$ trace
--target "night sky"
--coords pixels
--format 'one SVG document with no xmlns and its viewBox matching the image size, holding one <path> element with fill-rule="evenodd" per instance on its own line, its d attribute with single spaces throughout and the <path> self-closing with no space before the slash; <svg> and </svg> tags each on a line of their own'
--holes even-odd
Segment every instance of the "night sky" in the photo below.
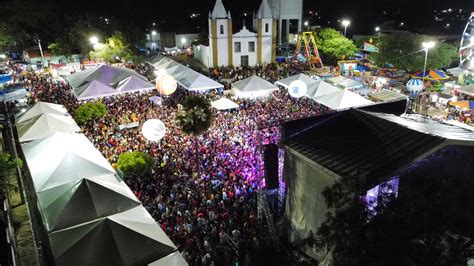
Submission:
<svg viewBox="0 0 474 266">
<path fill-rule="evenodd" d="M 428 33 L 447 34 L 456 34 L 465 23 L 465 19 L 456 19 L 457 13 L 448 14 L 445 21 L 434 22 L 435 11 L 450 8 L 456 11 L 463 9 L 462 13 L 466 16 L 474 9 L 474 0 L 468 0 L 379 0 L 362 0 L 358 1 L 350 0 L 329 1 L 311 0 L 304 0 L 305 19 L 308 19 L 308 11 L 315 11 L 319 14 L 310 20 L 313 25 L 340 27 L 337 19 L 350 18 L 352 23 L 348 30 L 349 34 L 371 34 L 375 26 L 381 26 L 383 21 L 393 20 L 399 23 L 404 21 L 404 28 L 413 31 L 423 31 Z M 164 30 L 184 32 L 199 31 L 198 27 L 207 29 L 207 14 L 212 8 L 215 0 L 193 0 L 181 1 L 173 0 L 169 1 L 157 0 L 44 0 L 41 2 L 49 2 L 53 3 L 66 13 L 90 13 L 102 16 L 112 16 L 131 22 L 144 29 L 151 27 L 154 21 Z M 238 23 L 242 21 L 244 12 L 251 14 L 252 10 L 258 8 L 261 0 L 223 0 L 225 7 L 231 10 L 234 21 Z M 201 15 L 193 19 L 189 17 L 195 12 Z M 450 28 L 442 28 L 449 22 Z M 0 0 L 1 3 L 7 0 Z M 250 15 L 247 20 L 251 20 Z"/>
</svg>

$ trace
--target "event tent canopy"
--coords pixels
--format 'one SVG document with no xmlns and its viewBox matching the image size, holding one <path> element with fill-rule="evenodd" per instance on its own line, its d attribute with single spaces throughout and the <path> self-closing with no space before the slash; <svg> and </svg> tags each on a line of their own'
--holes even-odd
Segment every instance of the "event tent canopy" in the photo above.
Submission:
<svg viewBox="0 0 474 266">
<path fill-rule="evenodd" d="M 59 186 L 85 178 L 109 174 L 115 174 L 114 170 L 103 156 L 83 134 L 60 133 L 56 133 L 46 138 L 37 140 L 21 145 L 31 174 L 35 189 L 37 193 Z"/>
<path fill-rule="evenodd" d="M 142 76 L 130 69 L 106 65 L 103 65 L 78 72 L 66 78 L 72 87 L 76 96 L 80 100 L 84 100 L 128 92 L 154 89 L 155 86 L 148 82 L 146 78 Z"/>
<path fill-rule="evenodd" d="M 412 78 L 417 78 L 431 80 L 445 80 L 449 78 L 448 76 L 437 70 L 428 70 L 424 72 L 421 71 L 410 75 Z"/>
<path fill-rule="evenodd" d="M 123 181 L 117 176 L 113 174 L 90 177 L 60 185 L 37 193 L 38 204 L 41 211 L 46 229 L 48 232 L 62 229 L 117 213 L 140 205 L 140 203 L 133 193 Z"/>
<path fill-rule="evenodd" d="M 189 264 L 184 260 L 183 256 L 178 252 L 180 251 L 176 251 L 156 261 L 149 264 L 151 266 L 186 266 Z"/>
<path fill-rule="evenodd" d="M 315 101 L 334 110 L 339 110 L 369 105 L 374 103 L 357 94 L 347 90 L 341 90 L 341 91 L 321 96 L 315 98 Z"/>
<path fill-rule="evenodd" d="M 278 90 L 277 86 L 256 75 L 247 78 L 233 83 L 232 83 L 234 95 L 241 98 L 256 98 L 264 96 L 268 96 L 272 92 Z"/>
<path fill-rule="evenodd" d="M 50 241 L 53 255 L 55 259 L 56 265 L 145 265 L 149 264 L 176 252 L 177 248 L 166 235 L 144 207 L 140 205 L 132 209 L 122 212 L 100 219 L 95 220 L 62 230 L 56 231 L 50 234 Z"/>
<path fill-rule="evenodd" d="M 239 105 L 233 101 L 225 97 L 224 97 L 212 102 L 211 101 L 211 106 L 218 110 L 226 110 L 239 108 Z"/>
<path fill-rule="evenodd" d="M 222 89 L 225 87 L 223 85 L 193 70 L 167 57 L 163 56 L 156 56 L 147 61 L 158 71 L 163 71 L 167 74 L 171 76 L 176 80 L 178 84 L 188 90 L 193 91 L 202 91 L 216 89 Z"/>
<path fill-rule="evenodd" d="M 468 110 L 474 110 L 474 101 L 459 101 L 455 102 L 450 102 L 450 105 L 455 107 L 459 109 Z"/>
<path fill-rule="evenodd" d="M 17 120 L 16 122 L 19 123 L 24 122 L 32 118 L 40 115 L 46 113 L 60 115 L 69 115 L 67 109 L 62 105 L 44 102 L 38 102 L 29 109 L 22 115 Z"/>
<path fill-rule="evenodd" d="M 315 84 L 310 87 L 308 87 L 307 93 L 307 97 L 308 97 L 314 100 L 325 95 L 339 92 L 342 90 L 341 89 L 326 82 L 322 80 L 318 80 Z"/>
<path fill-rule="evenodd" d="M 470 96 L 474 96 L 474 84 L 469 85 L 462 86 L 457 90 L 463 94 L 469 95 Z"/>
<path fill-rule="evenodd" d="M 280 80 L 275 83 L 277 85 L 284 86 L 282 87 L 288 88 L 292 82 L 298 80 L 302 81 L 307 85 L 308 89 L 314 84 L 315 84 L 319 81 L 317 80 L 312 78 L 305 74 L 301 73 L 300 74 L 294 75 L 284 79 Z"/>
<path fill-rule="evenodd" d="M 364 87 L 364 84 L 362 82 L 352 79 L 341 76 L 337 76 L 339 77 L 334 77 L 327 79 L 327 81 L 335 86 L 337 86 L 343 88 L 360 88 Z"/>
<path fill-rule="evenodd" d="M 24 121 L 16 124 L 16 127 L 18 134 L 20 142 L 30 141 L 47 137 L 57 132 L 73 133 L 81 130 L 74 120 L 70 116 L 47 113 L 42 114 L 34 117 Z"/>
</svg>

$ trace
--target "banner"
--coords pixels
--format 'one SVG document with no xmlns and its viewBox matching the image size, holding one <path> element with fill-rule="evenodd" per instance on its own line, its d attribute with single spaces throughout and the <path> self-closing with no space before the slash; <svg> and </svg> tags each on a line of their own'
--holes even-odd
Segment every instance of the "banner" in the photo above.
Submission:
<svg viewBox="0 0 474 266">
<path fill-rule="evenodd" d="M 118 128 L 120 130 L 134 128 L 139 126 L 139 122 L 137 122 L 139 121 L 127 124 L 119 125 Z"/>
</svg>

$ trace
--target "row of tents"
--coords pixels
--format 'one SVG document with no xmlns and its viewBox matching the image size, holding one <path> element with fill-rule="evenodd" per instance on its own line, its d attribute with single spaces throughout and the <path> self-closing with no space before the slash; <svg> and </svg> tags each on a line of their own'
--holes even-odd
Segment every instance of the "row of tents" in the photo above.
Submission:
<svg viewBox="0 0 474 266">
<path fill-rule="evenodd" d="M 36 203 L 47 235 L 54 260 L 56 265 L 187 265 L 175 246 L 125 183 L 102 155 L 85 136 L 74 132 L 77 128 L 70 128 L 69 122 L 64 122 L 71 119 L 63 105 L 39 102 L 21 116 L 17 128 L 20 136 L 26 122 L 35 121 L 39 125 L 41 121 L 48 121 L 61 117 L 48 132 L 47 136 L 31 138 L 21 141 L 22 150 L 31 175 L 32 184 L 36 193 Z"/>
</svg>

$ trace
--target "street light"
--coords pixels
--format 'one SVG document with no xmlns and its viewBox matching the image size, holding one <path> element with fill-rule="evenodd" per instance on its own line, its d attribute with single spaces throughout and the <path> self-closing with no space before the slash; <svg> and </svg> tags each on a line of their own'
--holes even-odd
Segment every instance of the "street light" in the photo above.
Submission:
<svg viewBox="0 0 474 266">
<path fill-rule="evenodd" d="M 158 35 L 157 34 L 157 31 L 154 30 L 150 33 L 154 36 Z"/>
<path fill-rule="evenodd" d="M 308 31 L 309 29 L 309 22 L 307 21 L 305 21 L 304 24 L 307 28 Z"/>
<path fill-rule="evenodd" d="M 181 37 L 181 42 L 183 47 L 183 49 L 185 45 L 187 40 L 185 40 L 187 39 L 183 37 L 182 39 Z"/>
<path fill-rule="evenodd" d="M 347 26 L 349 26 L 351 22 L 349 20 L 345 19 L 343 20 L 341 21 L 343 22 L 341 22 L 344 27 L 344 36 L 346 36 L 346 32 Z"/>
<path fill-rule="evenodd" d="M 423 49 L 424 47 L 425 53 L 425 58 L 423 72 L 423 86 L 425 81 L 426 75 L 426 69 L 428 53 L 429 52 L 427 51 L 435 46 L 435 42 L 434 41 L 430 41 L 428 42 L 423 42 L 422 45 Z"/>
<path fill-rule="evenodd" d="M 99 40 L 97 36 L 93 36 L 89 38 L 89 40 L 91 44 L 95 45 L 99 43 Z"/>
<path fill-rule="evenodd" d="M 376 27 L 375 28 L 375 32 L 377 32 L 377 33 L 380 38 L 380 27 L 378 26 Z"/>
</svg>

